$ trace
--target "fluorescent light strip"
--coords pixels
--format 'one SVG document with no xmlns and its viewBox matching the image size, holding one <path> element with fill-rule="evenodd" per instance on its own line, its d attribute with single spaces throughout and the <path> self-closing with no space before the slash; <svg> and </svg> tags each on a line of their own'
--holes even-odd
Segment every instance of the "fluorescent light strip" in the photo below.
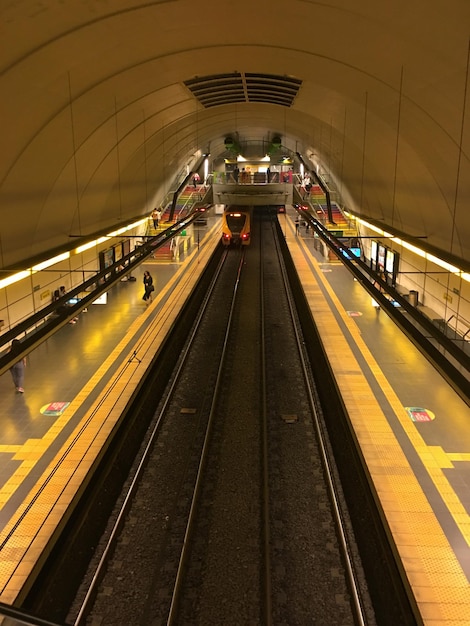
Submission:
<svg viewBox="0 0 470 626">
<path fill-rule="evenodd" d="M 108 234 L 96 240 L 87 243 L 82 245 L 75 249 L 75 253 L 78 254 L 104 242 L 109 238 L 113 238 L 122 234 L 147 222 L 149 218 L 145 218 L 136 222 L 125 227 L 123 227 L 118 230 Z"/>
<path fill-rule="evenodd" d="M 79 254 L 95 246 L 96 246 L 97 242 L 95 241 L 93 241 L 78 247 L 78 248 L 75 249 L 75 253 L 78 254 Z"/>
<path fill-rule="evenodd" d="M 31 275 L 31 270 L 27 269 L 29 270 L 24 270 L 8 277 L 4 279 L 0 280 L 0 289 L 8 286 L 20 281 L 21 280 Z"/>
<path fill-rule="evenodd" d="M 463 280 L 470 283 L 470 274 L 469 274 L 441 259 L 405 241 L 386 232 L 362 219 L 347 212 L 344 212 L 346 216 L 355 220 L 364 225 L 369 229 L 381 235 L 381 236 L 390 237 L 390 240 L 405 248 L 413 253 L 454 274 L 459 276 Z"/>
<path fill-rule="evenodd" d="M 66 260 L 70 257 L 70 252 L 66 252 L 34 266 L 30 269 L 34 273 L 40 271 L 60 262 Z"/>
<path fill-rule="evenodd" d="M 0 289 L 1 289 L 20 281 L 38 272 L 70 258 L 70 251 L 47 260 L 27 269 L 0 280 Z M 97 245 L 106 241 L 110 238 L 117 236 L 147 222 L 147 218 L 145 218 L 98 239 L 83 245 L 75 249 L 75 254 L 78 254 Z"/>
</svg>

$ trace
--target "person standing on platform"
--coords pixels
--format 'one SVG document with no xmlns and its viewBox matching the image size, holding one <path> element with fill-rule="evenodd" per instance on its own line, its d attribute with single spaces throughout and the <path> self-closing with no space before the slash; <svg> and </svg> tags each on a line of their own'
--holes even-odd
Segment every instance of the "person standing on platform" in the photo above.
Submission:
<svg viewBox="0 0 470 626">
<path fill-rule="evenodd" d="M 67 302 L 66 302 L 60 306 L 57 310 L 58 314 L 62 315 L 66 315 L 71 305 Z M 60 286 L 59 291 L 59 298 L 61 298 L 65 297 L 67 292 L 66 291 L 65 286 Z M 77 324 L 78 318 L 79 317 L 75 317 L 68 322 L 72 325 Z"/>
<path fill-rule="evenodd" d="M 295 234 L 298 235 L 299 233 L 300 220 L 298 214 L 295 219 Z"/>
<path fill-rule="evenodd" d="M 239 171 L 238 165 L 235 165 L 233 172 L 233 177 L 236 184 L 238 183 L 240 170 Z"/>
<path fill-rule="evenodd" d="M 24 375 L 26 364 L 26 359 L 21 357 L 14 365 L 10 367 L 10 371 L 15 388 L 17 393 L 24 393 Z M 19 355 L 21 351 L 21 343 L 19 339 L 14 339 L 11 344 L 10 351 L 11 355 L 14 356 Z"/>
<path fill-rule="evenodd" d="M 378 280 L 374 280 L 373 285 L 380 293 L 381 293 L 385 292 L 382 286 Z M 372 296 L 371 298 L 371 302 L 373 307 L 375 308 L 376 312 L 380 312 L 380 305 Z M 379 275 L 382 279 L 382 277 L 379 270 Z"/>
<path fill-rule="evenodd" d="M 266 183 L 270 183 L 271 175 L 271 171 L 269 167 L 268 167 L 266 171 Z"/>
<path fill-rule="evenodd" d="M 143 279 L 144 289 L 144 294 L 142 298 L 148 306 L 152 301 L 152 293 L 154 290 L 153 279 L 149 272 L 145 270 Z"/>
</svg>

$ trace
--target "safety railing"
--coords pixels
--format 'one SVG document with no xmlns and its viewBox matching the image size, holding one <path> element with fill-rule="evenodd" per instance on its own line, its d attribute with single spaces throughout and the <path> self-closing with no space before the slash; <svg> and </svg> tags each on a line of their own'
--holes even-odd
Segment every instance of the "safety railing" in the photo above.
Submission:
<svg viewBox="0 0 470 626">
<path fill-rule="evenodd" d="M 446 326 L 455 332 L 455 340 L 459 340 L 469 342 L 470 340 L 470 323 L 466 320 L 460 316 L 453 314 L 446 320 Z"/>
<path fill-rule="evenodd" d="M 0 602 L 0 624 L 3 626 L 62 626 L 54 622 L 48 621 L 29 614 L 21 610 L 6 604 Z"/>
</svg>

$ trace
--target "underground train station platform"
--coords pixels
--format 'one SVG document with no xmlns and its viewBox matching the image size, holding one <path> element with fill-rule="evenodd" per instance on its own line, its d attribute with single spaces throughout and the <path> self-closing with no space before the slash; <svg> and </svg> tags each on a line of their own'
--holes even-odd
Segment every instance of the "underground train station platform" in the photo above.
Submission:
<svg viewBox="0 0 470 626">
<path fill-rule="evenodd" d="M 315 248 L 312 233 L 295 233 L 294 209 L 289 206 L 287 214 L 278 216 L 326 351 L 401 560 L 425 625 L 469 626 L 470 622 L 470 409 L 388 317 L 371 305 L 370 296 L 339 261 L 324 259 Z M 27 356 L 24 394 L 17 394 L 8 371 L 0 379 L 0 422 L 3 430 L 0 445 L 0 602 L 14 603 L 81 481 L 159 343 L 220 237 L 220 221 L 213 217 L 199 245 L 178 260 L 168 261 L 149 259 L 134 273 L 137 282 L 123 281 L 108 292 L 106 305 L 95 304 L 79 315 L 76 324 L 68 324 Z M 155 282 L 154 300 L 148 307 L 142 299 L 144 270 L 149 270 Z"/>
</svg>

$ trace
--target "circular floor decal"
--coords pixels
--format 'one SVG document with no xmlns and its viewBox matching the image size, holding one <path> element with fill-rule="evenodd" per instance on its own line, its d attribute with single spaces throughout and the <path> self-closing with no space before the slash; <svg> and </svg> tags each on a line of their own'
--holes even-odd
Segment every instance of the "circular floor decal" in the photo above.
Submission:
<svg viewBox="0 0 470 626">
<path fill-rule="evenodd" d="M 62 414 L 67 407 L 69 406 L 70 402 L 53 402 L 40 408 L 40 413 L 44 415 L 54 416 L 58 416 Z"/>
<path fill-rule="evenodd" d="M 431 421 L 435 419 L 435 414 L 428 410 L 424 408 L 418 407 L 405 407 L 406 410 L 413 422 L 427 422 Z"/>
</svg>

